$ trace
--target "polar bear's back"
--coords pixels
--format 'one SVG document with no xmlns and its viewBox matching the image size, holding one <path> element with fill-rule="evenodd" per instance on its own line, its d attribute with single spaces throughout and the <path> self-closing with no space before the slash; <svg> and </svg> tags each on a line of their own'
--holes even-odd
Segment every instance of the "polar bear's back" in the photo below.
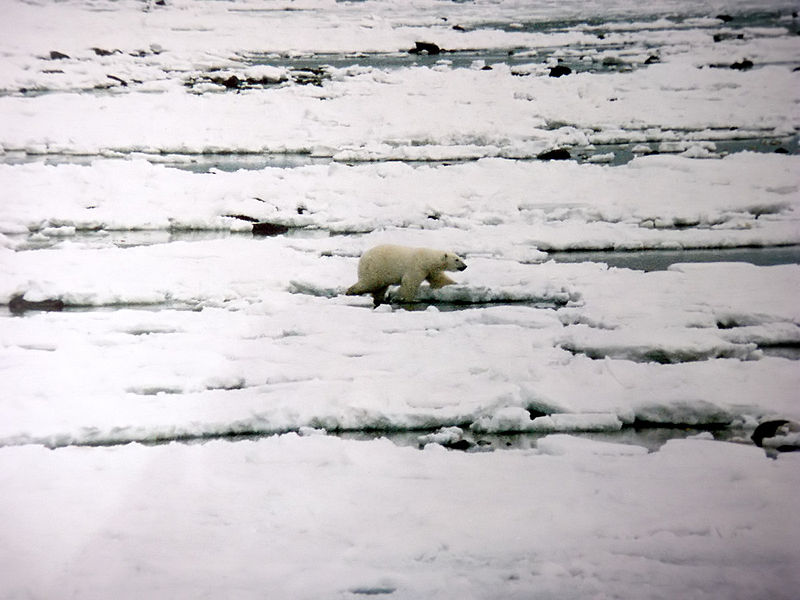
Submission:
<svg viewBox="0 0 800 600">
<path fill-rule="evenodd" d="M 399 284 L 413 262 L 415 256 L 421 249 L 389 244 L 384 244 L 372 248 L 363 254 L 358 265 L 359 280 L 370 281 L 379 281 L 385 285 Z"/>
</svg>

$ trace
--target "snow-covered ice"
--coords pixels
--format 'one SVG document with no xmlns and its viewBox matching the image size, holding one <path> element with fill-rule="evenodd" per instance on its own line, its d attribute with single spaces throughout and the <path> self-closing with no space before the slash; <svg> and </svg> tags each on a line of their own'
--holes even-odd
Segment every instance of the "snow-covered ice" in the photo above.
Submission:
<svg viewBox="0 0 800 600">
<path fill-rule="evenodd" d="M 399 229 L 395 237 L 421 242 L 433 235 L 458 251 L 534 261 L 538 250 L 735 247 L 797 244 L 800 240 L 796 210 L 798 200 L 797 159 L 793 156 L 740 153 L 721 160 L 701 161 L 672 156 L 643 156 L 617 169 L 565 162 L 530 162 L 489 159 L 453 165 L 412 166 L 398 162 L 356 165 L 337 164 L 196 174 L 143 161 L 98 160 L 90 165 L 0 165 L 0 173 L 8 184 L 8 195 L 0 211 L 0 224 L 5 234 L 35 233 L 45 237 L 69 237 L 72 227 L 79 231 L 148 230 L 249 230 L 251 225 L 229 215 L 244 215 L 259 220 L 336 233 L 386 233 L 389 228 Z M 333 253 L 341 248 L 362 249 L 364 239 L 314 241 Z"/>
<path fill-rule="evenodd" d="M 5 597 L 25 597 L 31 589 L 42 597 L 73 595 L 84 598 L 203 597 L 357 598 L 374 595 L 384 598 L 560 598 L 611 597 L 634 598 L 792 598 L 798 583 L 794 512 L 799 470 L 796 455 L 769 462 L 760 449 L 701 440 L 672 441 L 658 452 L 555 435 L 542 439 L 539 450 L 477 453 L 397 447 L 387 441 L 359 442 L 324 436 L 299 437 L 293 434 L 253 442 L 49 450 L 34 446 L 4 448 L 4 488 L 0 508 L 4 515 L 2 555 Z"/>
<path fill-rule="evenodd" d="M 359 598 L 794 598 L 800 586 L 800 529 L 792 515 L 800 454 L 782 453 L 773 460 L 749 438 L 762 419 L 799 420 L 800 235 L 798 6 L 789 2 L 519 2 L 190 0 L 44 3 L 8 0 L 0 28 L 0 477 L 0 598 L 109 597 Z M 453 249 L 469 264 L 451 287 L 421 290 L 416 304 L 373 307 L 370 297 L 345 297 L 362 251 L 381 242 Z M 680 262 L 648 271 L 558 260 L 566 252 L 705 251 L 787 247 L 786 263 Z M 275 226 L 280 236 L 252 236 L 253 222 Z M 63 311 L 24 310 L 28 302 L 54 301 Z M 409 53 L 418 41 L 439 46 L 441 53 Z M 670 428 L 656 444 L 638 433 Z M 571 74 L 549 77 L 556 65 L 569 66 Z M 553 149 L 571 160 L 542 160 Z"/>
</svg>

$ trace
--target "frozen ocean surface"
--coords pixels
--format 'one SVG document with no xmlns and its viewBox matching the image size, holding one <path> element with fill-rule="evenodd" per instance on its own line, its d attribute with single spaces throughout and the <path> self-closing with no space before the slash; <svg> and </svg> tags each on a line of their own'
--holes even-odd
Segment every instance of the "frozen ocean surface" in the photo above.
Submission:
<svg viewBox="0 0 800 600">
<path fill-rule="evenodd" d="M 145 0 L 39 2 L 8 0 L 0 28 L 0 477 L 0 598 L 458 598 L 794 599 L 800 586 L 800 529 L 795 514 L 800 454 L 756 447 L 749 437 L 764 419 L 800 420 L 800 156 L 800 19 L 796 2 L 523 2 L 519 1 Z M 451 287 L 421 290 L 415 303 L 372 306 L 372 298 L 346 296 L 362 252 L 379 242 L 449 248 L 469 264 Z"/>
</svg>

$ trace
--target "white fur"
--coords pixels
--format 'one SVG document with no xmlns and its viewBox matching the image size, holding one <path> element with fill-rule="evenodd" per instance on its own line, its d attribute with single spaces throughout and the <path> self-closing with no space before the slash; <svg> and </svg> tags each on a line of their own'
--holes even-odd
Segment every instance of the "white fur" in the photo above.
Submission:
<svg viewBox="0 0 800 600">
<path fill-rule="evenodd" d="M 346 295 L 372 294 L 376 307 L 383 302 L 388 287 L 392 285 L 400 285 L 399 297 L 402 301 L 409 302 L 413 301 L 421 283 L 427 280 L 433 289 L 456 283 L 442 272 L 466 270 L 466 264 L 455 254 L 448 251 L 425 248 L 408 247 L 396 245 L 381 245 L 372 248 L 363 254 L 358 265 L 358 282 L 347 290 Z"/>
</svg>

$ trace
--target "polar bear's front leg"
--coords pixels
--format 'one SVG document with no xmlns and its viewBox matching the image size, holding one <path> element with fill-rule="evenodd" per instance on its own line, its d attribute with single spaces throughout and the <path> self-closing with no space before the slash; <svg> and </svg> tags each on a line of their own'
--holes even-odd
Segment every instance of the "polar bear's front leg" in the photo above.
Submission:
<svg viewBox="0 0 800 600">
<path fill-rule="evenodd" d="M 438 289 L 442 287 L 456 283 L 455 281 L 443 273 L 441 272 L 436 272 L 427 276 L 426 279 L 429 283 L 432 289 Z"/>
<path fill-rule="evenodd" d="M 403 275 L 399 291 L 399 297 L 402 301 L 411 302 L 415 299 L 416 294 L 420 285 L 427 275 L 423 272 L 415 271 L 411 271 Z"/>
</svg>

